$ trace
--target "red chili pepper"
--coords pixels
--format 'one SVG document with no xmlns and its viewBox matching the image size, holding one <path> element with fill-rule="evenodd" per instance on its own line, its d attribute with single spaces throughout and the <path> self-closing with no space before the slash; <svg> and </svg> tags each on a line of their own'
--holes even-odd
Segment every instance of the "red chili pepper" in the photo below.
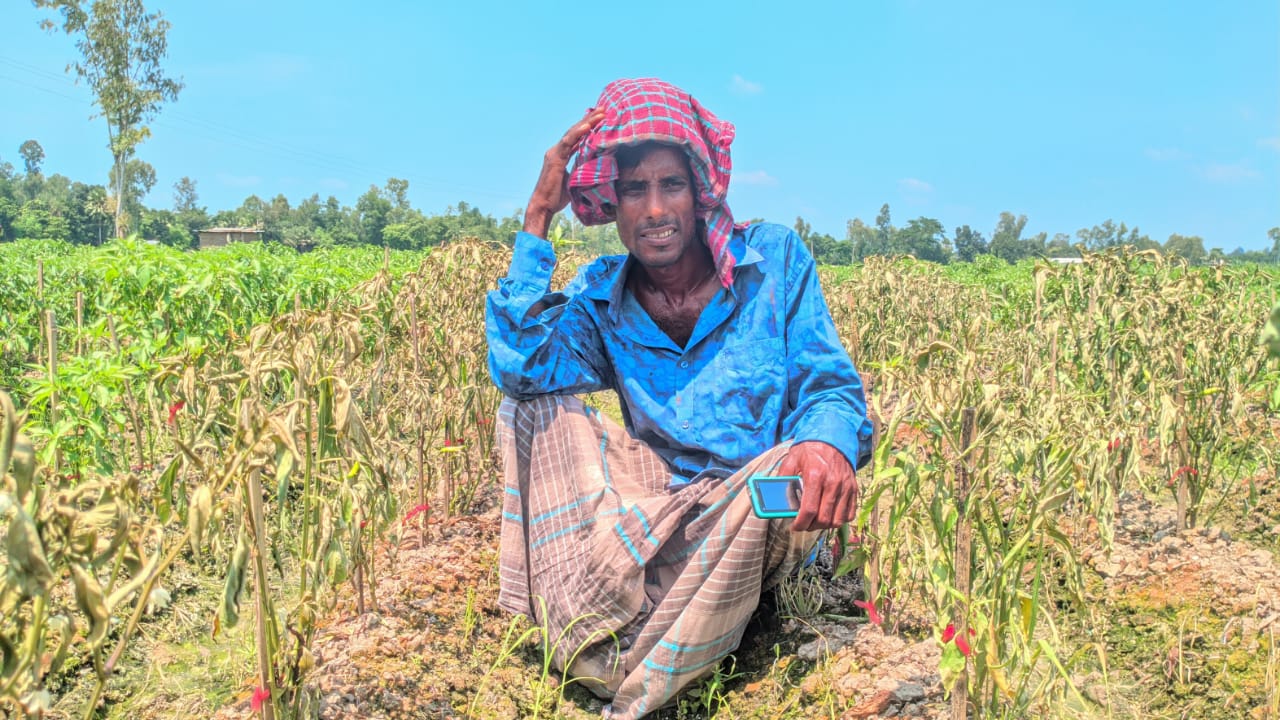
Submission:
<svg viewBox="0 0 1280 720">
<path fill-rule="evenodd" d="M 409 512 L 403 517 L 403 522 L 408 522 L 419 514 L 429 511 L 429 504 L 424 503 L 416 506 L 409 510 Z"/>
<path fill-rule="evenodd" d="M 880 625 L 883 621 L 876 608 L 873 602 L 859 600 L 854 602 L 854 605 L 865 610 L 868 615 L 868 620 L 873 624 Z"/>
<path fill-rule="evenodd" d="M 256 687 L 251 698 L 251 709 L 255 712 L 260 711 L 265 701 L 267 701 L 270 697 L 270 689 L 263 687 Z"/>
</svg>

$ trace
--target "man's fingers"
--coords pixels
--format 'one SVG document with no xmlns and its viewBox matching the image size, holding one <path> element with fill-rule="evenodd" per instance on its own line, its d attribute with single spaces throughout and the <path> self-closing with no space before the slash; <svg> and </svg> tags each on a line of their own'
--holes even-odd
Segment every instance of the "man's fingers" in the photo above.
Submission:
<svg viewBox="0 0 1280 720">
<path fill-rule="evenodd" d="M 824 476 L 822 486 L 822 498 L 816 524 L 820 527 L 831 527 L 836 524 L 835 520 L 844 507 L 843 488 L 829 476 Z"/>
<path fill-rule="evenodd" d="M 566 160 L 572 149 L 580 139 L 591 131 L 605 116 L 603 109 L 591 109 L 582 121 L 578 122 L 568 130 L 562 138 L 558 148 Z"/>
<path fill-rule="evenodd" d="M 815 521 L 820 519 L 822 495 L 824 494 L 820 477 L 811 474 L 804 478 L 803 491 L 801 495 L 801 505 L 793 525 L 793 530 L 804 531 L 811 529 Z"/>
</svg>

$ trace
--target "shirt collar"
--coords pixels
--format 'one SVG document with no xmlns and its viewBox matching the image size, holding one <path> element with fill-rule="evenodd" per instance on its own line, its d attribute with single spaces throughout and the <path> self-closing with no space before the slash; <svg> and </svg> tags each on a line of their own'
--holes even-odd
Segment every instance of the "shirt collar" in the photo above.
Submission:
<svg viewBox="0 0 1280 720">
<path fill-rule="evenodd" d="M 610 257 L 610 261 L 597 266 L 599 270 L 588 276 L 586 286 L 581 292 L 587 298 L 606 301 L 609 306 L 608 311 L 610 319 L 616 322 L 620 311 L 627 273 L 634 260 L 630 255 Z M 734 286 L 730 290 L 736 301 L 737 297 L 737 278 L 741 268 L 757 264 L 764 259 L 760 253 L 746 243 L 745 235 L 742 230 L 735 229 L 729 241 L 728 248 L 735 260 L 734 272 L 735 276 Z"/>
</svg>

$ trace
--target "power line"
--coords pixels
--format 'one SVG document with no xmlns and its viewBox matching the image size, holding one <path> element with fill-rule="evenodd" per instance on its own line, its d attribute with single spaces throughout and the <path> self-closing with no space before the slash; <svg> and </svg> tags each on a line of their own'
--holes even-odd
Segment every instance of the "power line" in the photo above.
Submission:
<svg viewBox="0 0 1280 720">
<path fill-rule="evenodd" d="M 404 173 L 395 173 L 332 153 L 292 144 L 248 132 L 236 127 L 201 117 L 170 109 L 154 121 L 156 125 L 253 152 L 273 156 L 326 171 L 380 177 L 404 177 L 413 185 L 430 190 L 462 192 L 509 199 L 510 193 L 495 190 L 424 178 Z M 46 80 L 55 80 L 63 84 L 78 85 L 74 79 L 0 54 L 0 63 Z M 41 84 L 33 84 L 8 75 L 0 75 L 2 79 L 55 96 L 79 102 L 84 100 L 64 93 Z"/>
</svg>

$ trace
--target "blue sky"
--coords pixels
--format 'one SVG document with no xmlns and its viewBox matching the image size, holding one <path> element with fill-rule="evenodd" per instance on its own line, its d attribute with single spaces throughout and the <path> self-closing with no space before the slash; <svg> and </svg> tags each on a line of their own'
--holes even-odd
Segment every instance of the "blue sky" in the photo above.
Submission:
<svg viewBox="0 0 1280 720">
<path fill-rule="evenodd" d="M 1280 224 L 1280 8 L 1276 0 L 1012 2 L 961 3 L 919 0 L 829 3 L 531 3 L 378 1 L 350 4 L 278 0 L 152 3 L 171 23 L 167 68 L 186 83 L 177 103 L 165 106 L 137 155 L 155 166 L 158 182 L 147 203 L 169 208 L 174 181 L 190 175 L 210 211 L 237 207 L 247 197 L 334 195 L 345 204 L 392 176 L 409 180 L 414 207 L 437 213 L 462 199 L 498 217 L 525 205 L 545 151 L 615 77 L 655 76 L 676 83 L 737 128 L 730 202 L 738 218 L 759 217 L 791 225 L 799 214 L 817 230 L 843 238 L 847 219 L 872 221 L 886 202 L 897 226 L 922 215 L 940 220 L 949 233 L 965 223 L 989 236 L 1002 210 L 1028 216 L 1027 233 L 1070 233 L 1112 218 L 1163 242 L 1172 233 L 1201 235 L 1208 247 L 1270 248 L 1265 231 Z M 21 168 L 18 145 L 34 137 L 46 150 L 45 173 L 104 183 L 110 163 L 103 120 L 91 120 L 91 95 L 62 71 L 77 55 L 70 39 L 37 28 L 44 14 L 21 0 L 7 0 L 0 15 L 0 157 Z"/>
</svg>

